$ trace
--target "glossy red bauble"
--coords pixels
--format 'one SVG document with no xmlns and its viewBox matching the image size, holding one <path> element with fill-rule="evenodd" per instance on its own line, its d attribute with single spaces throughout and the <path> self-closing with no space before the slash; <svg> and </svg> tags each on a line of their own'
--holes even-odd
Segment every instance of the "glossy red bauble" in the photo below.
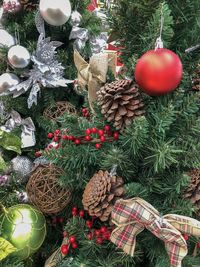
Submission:
<svg viewBox="0 0 200 267">
<path fill-rule="evenodd" d="M 175 53 L 170 50 L 162 48 L 158 48 L 157 50 L 151 50 L 145 53 L 138 61 L 135 68 L 135 79 L 137 83 L 146 94 L 153 96 L 157 96 L 166 94 L 174 90 L 179 84 L 181 80 L 182 76 L 182 64 L 179 57 Z"/>
</svg>

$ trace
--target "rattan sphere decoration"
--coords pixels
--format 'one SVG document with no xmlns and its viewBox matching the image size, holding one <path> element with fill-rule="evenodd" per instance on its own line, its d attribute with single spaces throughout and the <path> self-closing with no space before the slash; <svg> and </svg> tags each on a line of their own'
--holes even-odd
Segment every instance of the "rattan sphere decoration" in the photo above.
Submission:
<svg viewBox="0 0 200 267">
<path fill-rule="evenodd" d="M 61 115 L 62 117 L 65 113 L 72 114 L 77 114 L 76 108 L 70 103 L 66 101 L 58 101 L 60 102 L 56 102 L 55 105 L 53 105 L 49 107 L 44 110 L 43 116 L 52 120 L 57 121 L 57 120 Z"/>
<path fill-rule="evenodd" d="M 36 206 L 39 210 L 46 214 L 54 214 L 59 212 L 63 210 L 71 200 L 71 194 L 70 190 L 61 187 L 58 182 L 58 178 L 63 174 L 63 171 L 51 164 L 50 165 L 40 166 L 33 172 L 27 184 L 26 189 L 27 194 L 29 199 L 32 204 Z"/>
</svg>

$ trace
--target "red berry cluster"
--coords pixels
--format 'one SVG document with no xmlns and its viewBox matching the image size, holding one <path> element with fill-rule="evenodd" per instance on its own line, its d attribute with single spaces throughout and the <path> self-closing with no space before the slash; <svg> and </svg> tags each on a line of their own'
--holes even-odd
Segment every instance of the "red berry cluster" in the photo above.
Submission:
<svg viewBox="0 0 200 267">
<path fill-rule="evenodd" d="M 82 116 L 87 118 L 91 116 L 90 115 L 88 111 L 84 106 L 81 111 L 82 111 Z"/>
<path fill-rule="evenodd" d="M 62 217 L 53 217 L 52 220 L 53 225 L 54 224 L 59 224 L 57 223 L 63 224 L 64 222 L 64 218 Z"/>
<path fill-rule="evenodd" d="M 95 239 L 96 243 L 100 245 L 103 244 L 104 241 L 108 241 L 110 240 L 111 232 L 106 226 L 103 226 L 98 229 L 92 229 L 90 228 L 92 227 L 87 227 L 91 229 L 90 231 L 87 235 L 87 238 L 90 240 Z M 91 224 L 88 225 L 91 226 Z"/>
<path fill-rule="evenodd" d="M 84 210 L 78 210 L 78 208 L 77 207 L 73 207 L 71 212 L 73 217 L 78 216 L 81 218 L 83 218 L 85 214 Z"/>
<path fill-rule="evenodd" d="M 67 255 L 69 252 L 71 246 L 73 250 L 74 248 L 74 250 L 78 248 L 78 244 L 76 240 L 76 237 L 74 235 L 70 235 L 72 236 L 69 236 L 68 241 L 68 243 L 67 244 L 63 244 L 61 247 L 61 250 L 62 254 Z M 67 237 L 68 235 L 68 234 L 65 230 L 63 233 L 64 238 L 65 237 Z"/>
<path fill-rule="evenodd" d="M 189 240 L 190 236 L 187 234 L 183 234 L 183 238 L 187 241 Z M 200 248 L 200 243 L 199 241 L 196 245 L 199 250 Z"/>
</svg>

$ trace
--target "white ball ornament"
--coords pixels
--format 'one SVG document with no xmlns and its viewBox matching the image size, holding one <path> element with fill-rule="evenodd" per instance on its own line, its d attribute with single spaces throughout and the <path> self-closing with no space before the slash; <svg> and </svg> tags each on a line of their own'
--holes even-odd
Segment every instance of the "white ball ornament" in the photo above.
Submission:
<svg viewBox="0 0 200 267">
<path fill-rule="evenodd" d="M 8 52 L 8 60 L 11 65 L 16 68 L 23 68 L 27 67 L 30 62 L 30 54 L 28 50 L 25 47 L 18 45 L 11 47 Z"/>
<path fill-rule="evenodd" d="M 56 26 L 60 26 L 64 24 L 69 20 L 71 13 L 71 5 L 69 0 L 40 0 L 40 4 L 39 7 L 41 15 L 46 22 L 51 25 Z"/>
<path fill-rule="evenodd" d="M 10 48 L 11 46 L 15 45 L 15 41 L 14 37 L 5 30 L 4 29 L 0 29 L 0 47 L 4 47 L 5 46 Z"/>
<path fill-rule="evenodd" d="M 15 74 L 11 73 L 5 73 L 0 76 L 0 93 L 4 93 L 14 86 L 17 86 L 15 85 L 19 84 L 20 80 L 19 79 Z"/>
</svg>

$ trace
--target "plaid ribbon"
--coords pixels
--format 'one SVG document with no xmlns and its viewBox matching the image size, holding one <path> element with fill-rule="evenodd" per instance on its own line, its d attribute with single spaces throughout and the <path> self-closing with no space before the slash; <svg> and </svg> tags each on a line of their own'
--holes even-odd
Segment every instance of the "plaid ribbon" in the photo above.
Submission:
<svg viewBox="0 0 200 267">
<path fill-rule="evenodd" d="M 126 253 L 132 256 L 134 255 L 135 248 L 136 242 L 136 236 L 146 228 L 148 230 L 165 243 L 165 247 L 169 257 L 171 267 L 181 267 L 181 262 L 188 252 L 187 248 L 187 244 L 185 240 L 182 235 L 182 233 L 188 234 L 193 236 L 200 237 L 200 222 L 192 218 L 174 214 L 169 214 L 162 217 L 158 211 L 150 204 L 142 199 L 138 197 L 127 200 L 121 199 L 117 201 L 112 212 L 112 219 L 113 223 L 117 226 L 113 231 L 111 237 L 111 241 L 120 248 Z"/>
</svg>

